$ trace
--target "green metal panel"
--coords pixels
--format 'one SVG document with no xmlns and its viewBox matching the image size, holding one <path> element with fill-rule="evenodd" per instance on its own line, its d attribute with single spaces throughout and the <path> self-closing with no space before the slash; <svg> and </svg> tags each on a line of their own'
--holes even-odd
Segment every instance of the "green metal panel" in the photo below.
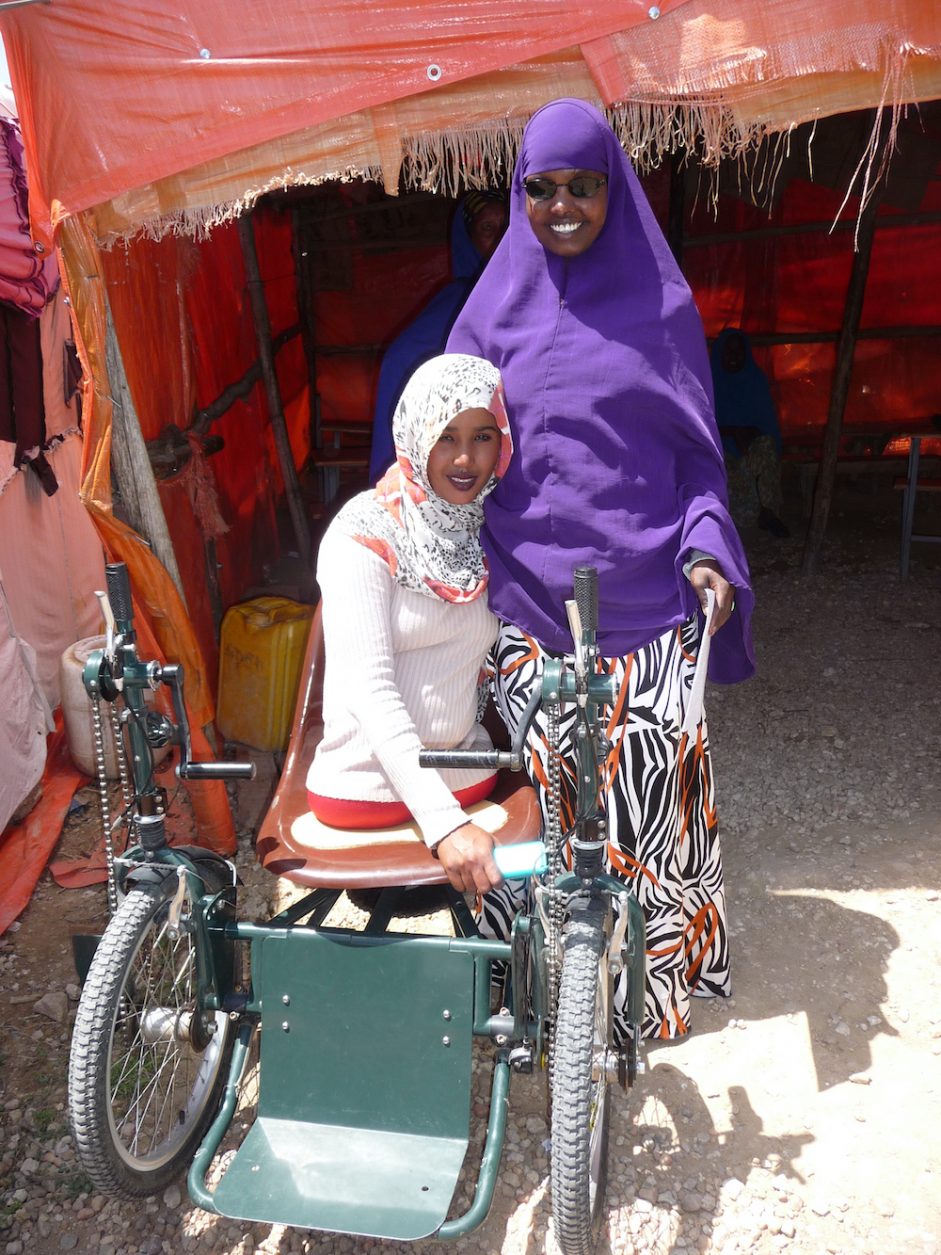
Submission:
<svg viewBox="0 0 941 1255">
<path fill-rule="evenodd" d="M 261 1085 L 257 1120 L 215 1192 L 213 1202 L 218 1211 L 235 1217 L 407 1240 L 434 1233 L 446 1217 L 468 1143 L 474 970 L 474 954 L 447 938 L 397 937 L 298 928 L 268 931 L 253 941 L 253 977 L 262 1002 Z"/>
<path fill-rule="evenodd" d="M 450 939 L 409 936 L 368 937 L 359 933 L 297 929 L 270 935 L 254 946 L 253 972 L 262 994 L 260 1115 L 445 1137 L 468 1136 L 471 1065 L 473 956 L 450 947 Z"/>
</svg>

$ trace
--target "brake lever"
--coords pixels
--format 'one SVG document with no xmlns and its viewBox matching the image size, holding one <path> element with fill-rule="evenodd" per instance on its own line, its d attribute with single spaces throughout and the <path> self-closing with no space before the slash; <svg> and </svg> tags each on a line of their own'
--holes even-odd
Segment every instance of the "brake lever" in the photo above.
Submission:
<svg viewBox="0 0 941 1255">
<path fill-rule="evenodd" d="M 95 590 L 95 596 L 98 600 L 101 613 L 105 623 L 106 631 L 106 638 L 104 650 L 104 655 L 112 665 L 115 659 L 116 623 L 108 595 L 105 591 Z"/>
<path fill-rule="evenodd" d="M 580 691 L 584 686 L 584 681 L 587 674 L 587 662 L 584 644 L 582 620 L 578 604 L 575 599 L 565 600 L 565 608 L 571 633 L 574 641 L 574 649 L 576 677 Z"/>
</svg>

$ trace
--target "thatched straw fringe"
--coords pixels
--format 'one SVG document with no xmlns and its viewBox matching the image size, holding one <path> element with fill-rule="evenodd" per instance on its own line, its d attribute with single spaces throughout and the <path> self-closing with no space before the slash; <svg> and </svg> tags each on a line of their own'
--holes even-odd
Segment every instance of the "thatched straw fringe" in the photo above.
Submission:
<svg viewBox="0 0 941 1255">
<path fill-rule="evenodd" d="M 406 186 L 417 189 L 439 192 L 453 196 L 466 187 L 480 188 L 507 180 L 515 162 L 527 118 L 503 119 L 482 126 L 425 133 L 403 137 L 403 170 Z"/>
<path fill-rule="evenodd" d="M 361 177 L 368 181 L 382 182 L 382 169 L 374 166 L 365 166 L 361 169 L 352 167 L 315 173 L 294 170 L 289 167 L 280 175 L 255 188 L 248 189 L 237 199 L 216 204 L 186 208 L 145 219 L 122 230 L 97 239 L 99 246 L 107 250 L 118 244 L 126 245 L 141 237 L 157 241 L 168 235 L 186 236 L 199 242 L 208 239 L 214 228 L 234 220 L 250 210 L 261 197 L 270 192 L 301 186 L 314 186 L 329 182 L 350 182 Z"/>
<path fill-rule="evenodd" d="M 776 145 L 772 161 L 775 172 L 785 156 L 777 151 L 777 142 L 788 137 L 789 132 L 776 134 L 760 123 L 744 130 L 727 106 L 713 101 L 668 101 L 654 102 L 623 102 L 605 112 L 625 151 L 641 174 L 655 168 L 672 152 L 696 153 L 703 165 L 715 171 L 722 159 L 740 159 L 747 184 L 763 189 L 769 199 L 774 177 L 767 169 L 767 158 L 758 170 L 757 180 L 744 159 L 761 151 L 763 141 L 773 134 Z M 526 119 L 507 119 L 469 129 L 439 131 L 403 137 L 405 183 L 410 188 L 456 195 L 466 187 L 483 187 L 506 180 L 515 163 Z M 713 179 L 713 200 L 717 194 L 717 184 Z"/>
<path fill-rule="evenodd" d="M 800 123 L 817 119 L 800 116 L 784 128 L 762 120 L 744 121 L 745 99 L 737 110 L 732 102 L 712 95 L 624 101 L 607 110 L 607 116 L 628 156 L 642 174 L 658 166 L 667 155 L 676 152 L 694 153 L 705 168 L 716 173 L 721 160 L 737 160 L 743 185 L 757 204 L 771 204 L 776 177 L 786 156 L 792 132 Z M 455 196 L 465 188 L 505 183 L 515 162 L 527 116 L 513 115 L 474 125 L 402 135 L 402 174 L 406 187 Z M 383 182 L 383 170 L 373 164 L 361 168 L 298 170 L 288 167 L 279 175 L 229 201 L 158 214 L 98 241 L 105 248 L 141 235 L 155 240 L 172 233 L 205 240 L 214 228 L 245 213 L 268 191 L 361 178 Z M 893 151 L 898 123 L 906 101 L 915 97 L 909 63 L 922 51 L 908 44 L 882 47 L 877 63 L 884 66 L 882 86 L 869 143 L 847 189 L 845 203 L 854 192 L 868 201 Z M 718 193 L 717 177 L 712 179 L 708 198 L 714 203 Z M 774 101 L 773 84 L 764 84 L 767 100 Z"/>
<path fill-rule="evenodd" d="M 904 95 L 903 84 L 908 68 L 908 56 L 901 56 L 884 79 L 882 98 L 876 112 L 872 130 L 866 147 L 855 170 L 835 220 L 838 219 L 861 175 L 860 203 L 854 240 L 854 249 L 858 249 L 858 232 L 863 210 L 868 203 L 878 182 L 886 172 L 896 141 L 899 120 L 905 110 L 902 101 Z M 913 51 L 909 45 L 903 52 Z"/>
<path fill-rule="evenodd" d="M 129 228 L 126 232 L 110 237 L 105 243 L 105 247 L 110 247 L 116 243 L 128 243 L 135 238 L 142 237 L 156 241 L 167 235 L 187 236 L 196 240 L 208 240 L 213 228 L 237 216 L 241 211 L 238 207 L 238 201 L 225 204 L 202 206 L 191 209 L 182 209 L 161 217 L 145 220 L 136 230 Z"/>
<path fill-rule="evenodd" d="M 743 132 L 726 106 L 709 101 L 670 100 L 657 102 L 623 102 L 605 112 L 627 155 L 642 173 L 658 166 L 666 155 L 677 150 L 696 151 L 705 165 L 714 166 L 723 158 L 736 157 L 761 143 L 768 131 L 761 124 Z M 451 129 L 403 137 L 405 182 L 408 187 L 454 195 L 465 187 L 481 187 L 505 177 L 515 164 L 526 118 L 502 120 L 475 128 Z"/>
</svg>

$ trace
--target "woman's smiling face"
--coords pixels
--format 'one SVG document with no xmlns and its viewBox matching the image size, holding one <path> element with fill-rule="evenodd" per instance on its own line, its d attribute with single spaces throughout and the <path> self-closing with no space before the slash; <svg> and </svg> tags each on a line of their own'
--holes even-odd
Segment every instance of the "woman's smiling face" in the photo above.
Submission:
<svg viewBox="0 0 941 1255">
<path fill-rule="evenodd" d="M 485 409 L 475 408 L 462 411 L 449 423 L 430 452 L 427 465 L 427 478 L 434 492 L 448 503 L 456 505 L 468 504 L 473 501 L 489 482 L 497 464 L 501 448 L 501 436 L 493 415 Z"/>
<path fill-rule="evenodd" d="M 537 200 L 527 194 L 526 202 L 528 219 L 536 237 L 546 250 L 560 257 L 573 257 L 583 254 L 596 240 L 604 225 L 607 209 L 607 190 L 604 173 L 594 170 L 569 168 L 527 173 L 526 179 L 546 179 L 557 185 L 554 193 L 549 199 Z M 581 175 L 603 181 L 593 196 L 574 197 L 567 184 Z"/>
</svg>

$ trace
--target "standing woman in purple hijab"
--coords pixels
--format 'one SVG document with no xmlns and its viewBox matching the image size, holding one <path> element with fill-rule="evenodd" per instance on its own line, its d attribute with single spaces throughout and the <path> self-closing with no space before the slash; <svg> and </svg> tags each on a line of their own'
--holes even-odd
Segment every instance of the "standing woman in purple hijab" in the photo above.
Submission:
<svg viewBox="0 0 941 1255">
<path fill-rule="evenodd" d="M 704 718 L 690 737 L 681 732 L 700 640 L 707 588 L 715 592 L 709 676 L 720 683 L 745 679 L 754 672 L 749 624 L 753 601 L 746 559 L 728 510 L 725 471 L 714 415 L 710 371 L 703 329 L 691 294 L 616 137 L 599 110 L 580 100 L 556 100 L 537 111 L 526 128 L 512 183 L 509 229 L 453 328 L 447 351 L 476 354 L 496 364 L 503 376 L 516 457 L 487 503 L 481 537 L 490 567 L 490 606 L 502 622 L 495 650 L 497 703 L 512 731 L 548 656 L 572 650 L 564 607 L 577 564 L 599 568 L 599 642 L 603 665 L 621 680 L 607 731 L 606 795 L 610 869 L 631 884 L 646 914 L 648 975 L 643 1035 L 678 1038 L 690 1029 L 690 997 L 731 993 L 728 932 L 710 753 Z M 481 930 L 506 937 L 517 906 L 518 880 L 486 895 Z M 529 744 L 529 773 L 542 797 L 546 775 L 544 730 L 538 727 Z M 562 712 L 563 752 L 571 762 L 574 714 Z M 615 995 L 615 1032 L 624 1039 L 623 978 Z M 562 818 L 572 811 L 563 768 Z"/>
</svg>

